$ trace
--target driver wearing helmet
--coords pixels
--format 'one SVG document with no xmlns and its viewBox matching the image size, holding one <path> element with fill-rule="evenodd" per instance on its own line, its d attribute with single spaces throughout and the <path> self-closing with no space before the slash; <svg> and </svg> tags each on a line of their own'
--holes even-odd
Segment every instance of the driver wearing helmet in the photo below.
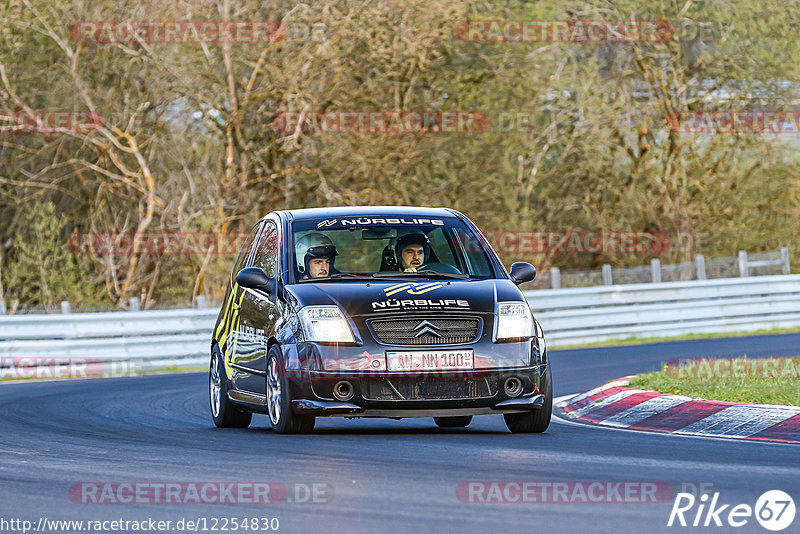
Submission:
<svg viewBox="0 0 800 534">
<path fill-rule="evenodd" d="M 296 256 L 297 268 L 303 279 L 328 277 L 333 271 L 334 258 L 338 255 L 336 248 L 332 241 L 324 235 L 315 231 L 302 237 L 296 242 Z"/>
<path fill-rule="evenodd" d="M 395 249 L 399 270 L 403 272 L 416 272 L 418 268 L 427 263 L 430 257 L 430 243 L 426 235 L 419 233 L 410 233 L 397 238 Z"/>
</svg>

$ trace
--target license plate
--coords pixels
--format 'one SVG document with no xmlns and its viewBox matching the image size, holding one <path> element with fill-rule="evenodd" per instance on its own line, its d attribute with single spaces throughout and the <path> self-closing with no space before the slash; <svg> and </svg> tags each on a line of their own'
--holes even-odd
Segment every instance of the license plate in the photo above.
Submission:
<svg viewBox="0 0 800 534">
<path fill-rule="evenodd" d="M 431 351 L 387 352 L 387 370 L 392 371 L 446 370 L 470 370 L 474 368 L 473 352 L 470 348 L 465 350 Z"/>
</svg>

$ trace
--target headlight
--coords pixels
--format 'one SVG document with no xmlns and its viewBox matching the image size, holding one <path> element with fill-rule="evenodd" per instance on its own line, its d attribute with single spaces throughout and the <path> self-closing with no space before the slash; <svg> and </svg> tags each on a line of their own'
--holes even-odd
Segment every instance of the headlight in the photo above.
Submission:
<svg viewBox="0 0 800 534">
<path fill-rule="evenodd" d="M 504 340 L 528 338 L 532 337 L 533 333 L 533 322 L 531 313 L 527 304 L 523 302 L 499 302 L 498 307 L 496 330 L 496 341 Z"/>
<path fill-rule="evenodd" d="M 355 341 L 351 330 L 347 321 L 337 306 L 316 306 L 314 307 L 305 307 L 300 310 L 299 316 L 304 335 L 307 341 L 311 341 L 333 343 L 354 343 Z"/>
</svg>

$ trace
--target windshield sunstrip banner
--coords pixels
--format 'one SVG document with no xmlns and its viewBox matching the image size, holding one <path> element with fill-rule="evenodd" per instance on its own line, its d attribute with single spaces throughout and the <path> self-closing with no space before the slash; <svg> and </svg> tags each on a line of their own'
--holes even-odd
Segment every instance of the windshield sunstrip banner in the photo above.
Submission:
<svg viewBox="0 0 800 534">
<path fill-rule="evenodd" d="M 336 219 L 325 219 L 317 223 L 317 228 L 335 228 L 359 226 L 386 225 L 424 225 L 445 226 L 445 222 L 441 219 L 415 218 L 408 219 L 403 217 L 397 218 L 368 218 Z"/>
</svg>

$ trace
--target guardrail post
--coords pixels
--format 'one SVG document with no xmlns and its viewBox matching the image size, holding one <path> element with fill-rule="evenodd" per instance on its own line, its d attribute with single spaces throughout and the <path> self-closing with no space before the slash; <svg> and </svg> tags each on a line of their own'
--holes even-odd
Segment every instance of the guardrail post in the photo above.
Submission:
<svg viewBox="0 0 800 534">
<path fill-rule="evenodd" d="M 651 259 L 651 277 L 653 283 L 661 283 L 662 279 L 661 278 L 661 265 L 659 259 Z"/>
<path fill-rule="evenodd" d="M 138 298 L 136 297 L 131 297 L 129 300 L 129 311 L 140 311 L 140 302 Z"/>
<path fill-rule="evenodd" d="M 0 300 L 0 315 L 6 315 L 6 304 L 4 300 Z"/>
<path fill-rule="evenodd" d="M 561 289 L 561 282 L 560 269 L 557 267 L 552 267 L 550 271 L 551 281 L 551 285 L 552 289 Z"/>
<path fill-rule="evenodd" d="M 205 295 L 198 295 L 195 299 L 195 308 L 201 309 L 207 307 Z"/>
<path fill-rule="evenodd" d="M 738 261 L 739 267 L 740 277 L 749 277 L 747 262 L 747 252 L 743 250 L 740 250 L 738 256 Z"/>
<path fill-rule="evenodd" d="M 63 314 L 67 314 L 71 313 L 71 307 L 70 302 L 66 301 L 63 301 L 60 303 L 61 307 L 61 313 Z"/>
<path fill-rule="evenodd" d="M 791 273 L 790 268 L 789 255 L 789 251 L 788 247 L 782 247 L 780 251 L 781 255 L 781 259 L 783 263 L 782 268 L 782 274 L 787 275 Z"/>
<path fill-rule="evenodd" d="M 602 279 L 604 285 L 613 285 L 612 275 L 611 264 L 602 264 Z"/>
<path fill-rule="evenodd" d="M 696 256 L 697 280 L 706 280 L 706 273 L 704 255 L 700 254 Z"/>
</svg>

